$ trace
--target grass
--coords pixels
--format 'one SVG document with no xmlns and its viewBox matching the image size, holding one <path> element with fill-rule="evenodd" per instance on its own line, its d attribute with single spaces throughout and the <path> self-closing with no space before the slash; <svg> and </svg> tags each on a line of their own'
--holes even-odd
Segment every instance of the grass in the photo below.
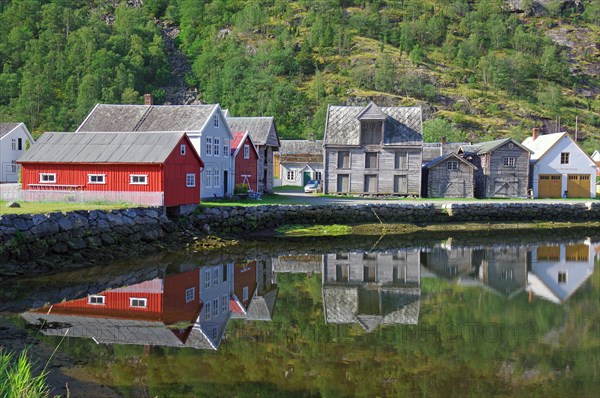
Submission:
<svg viewBox="0 0 600 398">
<path fill-rule="evenodd" d="M 44 370 L 41 374 L 34 376 L 32 368 L 32 363 L 27 356 L 27 350 L 22 351 L 18 358 L 14 359 L 14 354 L 5 352 L 0 349 L 0 398 L 26 398 L 49 397 L 49 389 L 46 383 L 47 372 Z"/>
<path fill-rule="evenodd" d="M 342 225 L 289 225 L 276 229 L 277 233 L 287 236 L 333 236 L 348 235 L 352 233 L 352 226 Z"/>
<path fill-rule="evenodd" d="M 55 212 L 64 212 L 80 210 L 104 210 L 121 209 L 140 205 L 135 205 L 123 203 L 88 202 L 84 203 L 74 202 L 18 202 L 21 207 L 17 208 L 6 208 L 7 201 L 0 201 L 0 215 L 9 214 L 35 214 Z"/>
<path fill-rule="evenodd" d="M 269 205 L 283 205 L 302 204 L 307 205 L 306 201 L 301 198 L 297 198 L 281 195 L 273 194 L 275 195 L 262 195 L 261 200 L 249 199 L 217 199 L 203 200 L 199 206 L 204 207 L 239 206 L 248 207 L 252 206 Z"/>
</svg>

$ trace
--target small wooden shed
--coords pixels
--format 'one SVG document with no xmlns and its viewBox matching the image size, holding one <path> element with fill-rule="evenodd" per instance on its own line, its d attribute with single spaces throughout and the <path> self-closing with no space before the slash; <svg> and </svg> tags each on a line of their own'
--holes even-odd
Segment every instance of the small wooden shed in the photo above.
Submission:
<svg viewBox="0 0 600 398">
<path fill-rule="evenodd" d="M 457 198 L 474 198 L 474 173 L 477 167 L 456 154 L 451 153 L 439 157 L 430 161 L 423 166 L 423 175 L 422 187 L 424 188 L 422 193 L 424 197 Z"/>
</svg>

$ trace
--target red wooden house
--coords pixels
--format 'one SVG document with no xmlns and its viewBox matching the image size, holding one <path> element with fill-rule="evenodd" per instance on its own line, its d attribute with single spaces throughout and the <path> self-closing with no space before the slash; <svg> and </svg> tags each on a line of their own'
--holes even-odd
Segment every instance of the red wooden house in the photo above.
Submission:
<svg viewBox="0 0 600 398">
<path fill-rule="evenodd" d="M 147 205 L 178 206 L 198 204 L 200 196 L 200 173 L 204 165 L 187 135 L 183 133 L 145 133 L 88 133 L 84 134 L 64 133 L 45 133 L 20 160 L 22 167 L 22 188 L 26 191 L 28 200 L 60 200 L 62 196 L 78 195 L 79 200 L 93 200 L 122 201 Z"/>
<path fill-rule="evenodd" d="M 247 132 L 232 132 L 233 136 L 233 140 L 231 142 L 231 151 L 234 164 L 234 181 L 235 185 L 247 185 L 250 191 L 258 191 L 258 160 L 259 156 L 249 133 Z"/>
<path fill-rule="evenodd" d="M 230 303 L 230 309 L 234 315 L 241 317 L 245 316 L 250 305 L 250 302 L 254 295 L 258 284 L 257 277 L 257 264 L 256 260 L 241 264 L 235 264 L 234 273 L 234 293 L 231 298 Z"/>
</svg>

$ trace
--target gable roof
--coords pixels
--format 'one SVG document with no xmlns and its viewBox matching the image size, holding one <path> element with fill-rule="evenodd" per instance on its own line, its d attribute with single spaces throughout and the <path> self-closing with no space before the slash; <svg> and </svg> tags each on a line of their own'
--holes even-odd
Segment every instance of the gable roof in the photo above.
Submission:
<svg viewBox="0 0 600 398">
<path fill-rule="evenodd" d="M 186 136 L 189 146 L 202 165 L 203 163 L 191 144 L 185 133 L 179 132 L 153 133 L 90 133 L 80 134 L 64 132 L 47 132 L 40 137 L 34 146 L 23 155 L 19 162 L 56 162 L 79 163 L 163 163 L 172 152 L 183 136 Z"/>
<path fill-rule="evenodd" d="M 510 142 L 511 142 L 519 147 L 524 150 L 531 153 L 532 151 L 528 148 L 519 143 L 511 138 L 506 138 L 504 139 L 494 140 L 471 145 L 462 145 L 458 152 L 475 154 L 480 155 L 486 154 L 491 152 Z"/>
<path fill-rule="evenodd" d="M 205 105 L 125 105 L 97 104 L 75 132 L 164 132 L 168 131 L 197 132 L 201 131 L 218 108 L 219 104 Z"/>
<path fill-rule="evenodd" d="M 281 140 L 281 143 L 279 151 L 281 155 L 296 155 L 301 154 L 322 155 L 323 145 L 323 140 Z"/>
<path fill-rule="evenodd" d="M 232 131 L 248 131 L 254 143 L 258 146 L 265 145 L 278 147 L 280 146 L 280 142 L 273 117 L 227 117 L 226 119 Z"/>
<path fill-rule="evenodd" d="M 593 160 L 597 162 L 600 161 L 600 150 L 596 150 L 592 153 L 591 157 Z"/>
<path fill-rule="evenodd" d="M 531 164 L 536 163 L 547 153 L 564 138 L 568 139 L 580 149 L 582 154 L 586 155 L 594 164 L 594 160 L 581 149 L 577 143 L 565 132 L 557 133 L 547 134 L 538 136 L 534 141 L 532 137 L 529 137 L 523 141 L 523 145 L 530 149 L 533 152 L 530 159 Z"/>
<path fill-rule="evenodd" d="M 467 165 L 477 171 L 477 167 L 460 156 L 454 153 L 448 153 L 448 154 L 440 156 L 439 157 L 428 162 L 423 165 L 424 168 L 428 168 L 428 169 L 442 162 L 451 158 L 455 159 Z"/>
<path fill-rule="evenodd" d="M 468 142 L 454 142 L 440 143 L 442 142 L 431 143 L 427 143 L 423 143 L 423 147 L 422 162 L 425 163 L 433 160 L 440 156 L 445 155 L 452 153 L 458 153 L 462 146 L 472 145 Z"/>
<path fill-rule="evenodd" d="M 247 138 L 252 142 L 250 146 L 257 157 L 258 155 L 255 145 L 248 131 L 232 131 L 233 138 L 231 142 L 230 147 L 231 154 L 235 157 L 239 152 Z"/>
<path fill-rule="evenodd" d="M 355 106 L 339 106 L 329 105 L 327 115 L 325 130 L 324 145 L 360 145 L 360 120 L 385 120 L 384 144 L 407 144 L 422 145 L 422 112 L 420 107 L 384 107 L 380 108 L 371 103 L 365 107 Z M 378 115 L 385 115 L 385 119 L 381 117 Z"/>
<path fill-rule="evenodd" d="M 7 122 L 5 123 L 0 123 L 0 139 L 15 129 L 20 123 Z"/>
</svg>

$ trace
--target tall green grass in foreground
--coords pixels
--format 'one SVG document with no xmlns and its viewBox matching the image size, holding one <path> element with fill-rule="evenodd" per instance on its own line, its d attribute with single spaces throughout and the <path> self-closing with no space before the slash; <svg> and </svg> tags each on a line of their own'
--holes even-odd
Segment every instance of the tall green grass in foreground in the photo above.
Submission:
<svg viewBox="0 0 600 398">
<path fill-rule="evenodd" d="M 34 375 L 32 369 L 32 363 L 27 356 L 27 350 L 22 351 L 18 358 L 13 359 L 14 354 L 6 352 L 0 348 L 0 398 L 28 398 L 49 397 L 49 388 L 46 383 L 46 379 L 47 373 L 45 369 L 37 376 Z"/>
</svg>

